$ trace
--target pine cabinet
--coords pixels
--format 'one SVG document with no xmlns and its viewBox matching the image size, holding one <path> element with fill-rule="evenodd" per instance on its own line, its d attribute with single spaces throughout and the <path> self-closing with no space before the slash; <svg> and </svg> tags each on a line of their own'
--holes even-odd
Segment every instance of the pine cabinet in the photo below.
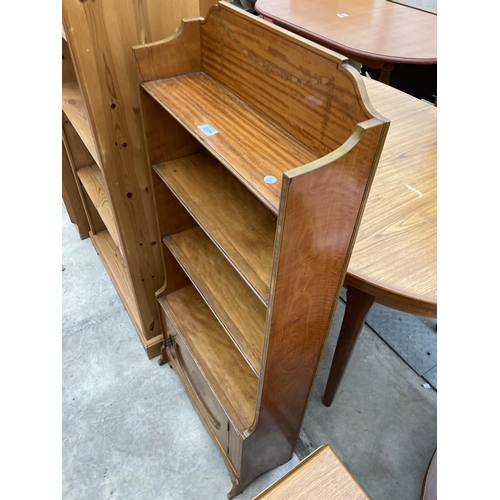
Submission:
<svg viewBox="0 0 500 500">
<path fill-rule="evenodd" d="M 147 43 L 167 35 L 179 26 L 182 18 L 198 16 L 200 7 L 198 0 L 125 0 L 63 0 L 62 67 L 62 121 L 63 141 L 62 170 L 63 198 L 71 219 L 77 226 L 82 238 L 89 234 L 137 331 L 143 347 L 150 358 L 158 356 L 163 339 L 155 293 L 164 280 L 162 260 L 149 166 L 146 157 L 140 112 L 140 99 L 132 46 Z"/>
</svg>

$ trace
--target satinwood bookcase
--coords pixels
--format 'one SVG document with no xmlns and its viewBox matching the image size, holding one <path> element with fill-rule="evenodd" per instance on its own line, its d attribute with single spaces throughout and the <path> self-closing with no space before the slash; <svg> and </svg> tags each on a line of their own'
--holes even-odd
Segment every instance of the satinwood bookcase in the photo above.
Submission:
<svg viewBox="0 0 500 500">
<path fill-rule="evenodd" d="M 134 48 L 141 90 L 141 109 L 160 231 L 165 281 L 156 293 L 165 337 L 161 360 L 174 366 L 193 404 L 221 452 L 234 483 L 228 497 L 238 495 L 254 477 L 291 459 L 327 337 L 364 207 L 389 124 L 371 107 L 361 78 L 344 57 L 290 33 L 225 2 L 218 3 L 205 18 L 186 21 L 172 37 Z"/>
</svg>

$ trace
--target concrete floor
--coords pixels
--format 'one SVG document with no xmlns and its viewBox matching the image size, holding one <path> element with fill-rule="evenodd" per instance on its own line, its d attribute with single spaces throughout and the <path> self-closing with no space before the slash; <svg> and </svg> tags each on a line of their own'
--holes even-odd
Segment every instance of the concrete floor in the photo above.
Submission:
<svg viewBox="0 0 500 500">
<path fill-rule="evenodd" d="M 175 372 L 166 365 L 160 367 L 156 360 L 148 360 L 133 326 L 90 240 L 80 240 L 76 228 L 71 224 L 63 205 L 62 214 L 63 314 L 62 421 L 63 500 L 132 499 L 137 500 L 224 499 L 230 488 L 229 475 L 217 449 L 198 418 Z M 318 446 L 329 443 L 373 500 L 418 500 L 423 476 L 436 445 L 436 416 L 437 396 L 434 388 L 425 388 L 427 380 L 418 375 L 377 333 L 365 325 L 334 404 L 329 408 L 322 406 L 321 399 L 345 305 L 340 301 L 325 354 L 303 425 L 297 452 L 301 459 Z M 290 462 L 257 478 L 238 498 L 244 500 L 252 498 L 300 461 L 295 455 Z M 430 328 L 421 321 L 422 328 Z"/>
</svg>

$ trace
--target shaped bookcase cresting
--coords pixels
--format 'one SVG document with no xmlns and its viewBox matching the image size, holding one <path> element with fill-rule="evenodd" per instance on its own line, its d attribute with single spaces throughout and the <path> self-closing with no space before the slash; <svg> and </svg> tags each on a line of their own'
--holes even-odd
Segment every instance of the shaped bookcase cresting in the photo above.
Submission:
<svg viewBox="0 0 500 500">
<path fill-rule="evenodd" d="M 206 17 L 185 21 L 174 35 L 161 41 L 134 47 L 141 90 L 141 110 L 149 162 L 152 168 L 155 204 L 160 228 L 165 281 L 157 293 L 165 338 L 160 361 L 173 365 L 202 421 L 219 448 L 234 483 L 228 498 L 238 495 L 256 476 L 291 459 L 334 313 L 364 207 L 389 125 L 370 105 L 361 77 L 348 64 L 346 58 L 290 33 L 223 1 L 210 9 Z"/>
</svg>

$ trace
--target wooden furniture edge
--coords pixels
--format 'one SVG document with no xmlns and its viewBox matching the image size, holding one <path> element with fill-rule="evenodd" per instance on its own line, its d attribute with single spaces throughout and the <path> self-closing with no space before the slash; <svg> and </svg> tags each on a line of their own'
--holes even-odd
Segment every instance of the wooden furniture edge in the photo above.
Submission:
<svg viewBox="0 0 500 500">
<path fill-rule="evenodd" d="M 76 171 L 76 173 L 87 194 L 101 218 L 120 253 L 123 257 L 123 253 L 114 217 L 111 211 L 111 206 L 102 172 L 98 166 L 94 164 L 86 167 L 82 167 Z"/>
<path fill-rule="evenodd" d="M 167 38 L 147 44 L 133 46 L 132 49 L 137 65 L 138 71 L 137 71 L 139 83 L 147 81 L 161 79 L 201 70 L 201 53 L 199 49 L 200 41 L 200 23 L 204 18 L 199 18 L 183 19 L 177 31 Z M 169 56 L 173 52 L 177 54 L 180 49 L 186 56 L 182 58 Z M 175 62 L 170 66 L 171 61 Z"/>
<path fill-rule="evenodd" d="M 67 150 L 63 130 L 62 151 L 62 198 L 71 222 L 77 227 L 81 240 L 88 238 L 90 230 L 89 219 L 87 213 L 87 209 L 81 197 L 78 184 L 75 178 L 73 169 L 70 158 L 71 153 Z"/>
<path fill-rule="evenodd" d="M 421 59 L 405 57 L 386 56 L 382 56 L 354 49 L 320 35 L 294 23 L 285 21 L 281 19 L 276 19 L 274 15 L 260 8 L 257 0 L 255 6 L 255 10 L 261 15 L 271 20 L 274 25 L 282 29 L 286 30 L 312 41 L 318 40 L 317 44 L 331 51 L 341 54 L 345 54 L 346 58 L 356 59 L 356 57 L 363 59 L 360 62 L 367 64 L 368 62 L 375 61 L 381 64 L 386 63 L 397 63 L 422 65 L 437 64 L 437 58 L 427 58 Z"/>
<path fill-rule="evenodd" d="M 138 143 L 139 136 L 135 132 L 140 123 L 132 118 L 136 110 L 129 106 L 126 86 L 113 85 L 114 79 L 118 80 L 120 74 L 115 65 L 104 66 L 112 51 L 109 45 L 107 25 L 102 26 L 102 30 L 94 28 L 103 19 L 99 14 L 100 4 L 63 2 L 63 23 L 74 64 L 81 71 L 77 75 L 80 89 L 86 103 L 89 120 L 99 154 L 106 152 L 98 163 L 105 173 L 105 181 L 122 248 L 138 314 L 140 326 L 137 330 L 150 340 L 158 337 L 161 333 L 156 301 L 154 294 L 162 277 L 158 274 L 162 271 L 157 230 L 155 224 L 156 216 L 151 199 L 151 172 L 142 168 L 143 150 Z M 115 134 L 119 127 L 107 120 L 103 110 L 117 109 L 116 118 L 125 140 L 118 146 Z M 143 217 L 142 226 L 138 227 L 137 214 Z M 116 92 L 113 98 L 116 102 L 109 103 L 109 95 Z M 75 34 L 76 25 L 81 32 Z M 123 104 L 123 111 L 116 105 Z M 85 74 L 90 78 L 80 78 Z"/>
<path fill-rule="evenodd" d="M 283 481 L 284 481 L 295 473 L 299 468 L 308 464 L 309 462 L 329 448 L 333 451 L 329 445 L 321 445 L 312 452 L 282 476 L 276 480 L 271 484 L 263 490 L 256 496 L 251 500 L 258 500 L 264 497 L 273 490 Z"/>
<path fill-rule="evenodd" d="M 232 498 L 241 492 L 258 475 L 290 460 L 302 425 L 326 344 L 362 215 L 380 156 L 389 124 L 370 119 L 371 126 L 362 132 L 360 145 L 340 157 L 340 162 L 335 161 L 293 177 L 284 176 L 275 248 L 280 257 L 275 259 L 271 284 L 271 305 L 269 309 L 256 416 L 243 444 L 241 474 L 228 496 Z M 296 295 L 290 282 L 293 278 L 288 271 L 292 264 L 288 256 L 291 248 L 294 253 L 301 252 L 294 241 L 297 236 L 300 241 L 308 239 L 309 222 L 321 214 L 330 214 L 330 220 L 322 220 L 322 228 L 335 224 L 335 245 L 329 248 L 330 256 L 318 265 L 313 278 L 309 276 L 309 287 L 304 285 Z M 354 174 L 358 180 L 359 190 L 349 194 L 349 200 L 340 196 L 332 198 L 323 193 L 323 199 L 308 198 L 310 190 L 328 179 L 335 184 L 342 183 L 346 175 L 350 179 Z M 315 289 L 315 307 L 314 321 L 309 318 L 311 312 L 303 303 L 312 300 L 311 287 Z M 294 359 L 279 354 L 284 348 L 286 352 L 300 353 L 301 363 L 294 363 Z M 315 251 L 304 261 L 294 264 L 294 275 L 307 265 L 308 259 L 314 259 Z M 298 218 L 303 221 L 299 236 L 288 228 L 299 223 Z M 287 380 L 294 380 L 293 395 L 283 393 L 291 390 Z M 349 224 L 338 224 L 347 217 Z M 331 264 L 325 272 L 326 260 Z M 278 406 L 273 401 L 281 401 Z"/>
<path fill-rule="evenodd" d="M 305 414 L 305 408 L 311 395 L 319 364 L 316 359 L 322 355 L 329 329 L 322 326 L 331 324 L 340 292 L 347 270 L 348 259 L 354 245 L 356 233 L 383 145 L 389 122 L 374 110 L 361 77 L 347 64 L 347 59 L 299 37 L 288 33 L 252 16 L 248 16 L 244 20 L 268 31 L 279 32 L 289 43 L 298 45 L 331 61 L 353 81 L 352 92 L 357 98 L 357 104 L 370 118 L 357 124 L 354 131 L 342 145 L 320 159 L 284 173 L 288 188 L 281 191 L 280 220 L 276 234 L 282 238 L 287 216 L 286 205 L 289 200 L 289 187 L 295 188 L 295 213 L 301 199 L 314 191 L 309 187 L 321 185 L 322 176 L 310 178 L 331 166 L 340 159 L 340 170 L 344 169 L 342 175 L 355 176 L 360 186 L 350 198 L 346 210 L 350 210 L 348 229 L 343 230 L 342 254 L 348 257 L 336 263 L 335 272 L 339 278 L 335 290 L 329 289 L 327 303 L 333 307 L 324 311 L 320 327 L 316 327 L 314 345 L 309 348 L 309 359 L 305 382 L 298 378 L 297 373 L 292 373 L 301 383 L 300 401 L 292 403 L 293 424 L 276 422 L 281 420 L 267 412 L 272 405 L 273 396 L 268 396 L 267 404 L 263 403 L 264 390 L 260 388 L 255 418 L 242 443 L 245 453 L 240 454 L 238 470 L 244 471 L 233 483 L 233 488 L 228 496 L 233 497 L 243 490 L 249 482 L 261 473 L 289 460 Z M 171 68 L 166 66 L 157 71 L 152 63 L 160 52 L 163 58 L 176 50 L 182 35 L 195 44 L 201 24 L 209 22 L 210 12 L 205 20 L 196 19 L 186 22 L 175 38 L 171 37 L 160 43 L 153 44 L 148 47 L 133 47 L 137 63 L 140 68 L 139 79 L 148 76 L 155 79 L 181 75 L 179 66 Z M 280 259 L 275 256 L 271 286 L 274 300 Z M 222 2 L 215 9 L 228 9 L 242 17 L 241 10 Z M 269 352 L 269 339 L 266 340 L 262 365 L 266 363 Z M 188 68 L 188 72 L 199 71 L 198 62 L 184 65 Z M 320 212 L 317 205 L 310 210 L 316 217 Z M 269 312 L 266 330 L 273 321 Z M 262 457 L 262 450 L 270 450 L 269 456 Z M 355 165 L 358 155 L 358 171 L 351 172 Z M 366 143 L 360 148 L 353 147 L 363 142 L 366 137 Z M 275 245 L 275 252 L 281 252 L 281 246 Z M 264 381 L 273 377 L 266 374 Z M 286 318 L 282 326 L 292 318 Z M 340 260 L 339 252 L 334 256 Z M 265 411 L 265 419 L 260 419 Z M 186 27 L 191 25 L 191 31 Z M 274 442 L 269 442 L 271 436 Z M 275 452 L 273 448 L 281 449 Z M 281 429 L 283 425 L 288 429 Z"/>
<path fill-rule="evenodd" d="M 291 477 L 302 468 L 306 467 L 312 461 L 319 456 L 325 453 L 329 453 L 342 465 L 344 469 L 359 489 L 363 491 L 368 498 L 366 492 L 342 461 L 329 444 L 325 444 L 320 446 L 283 475 L 266 488 L 251 500 L 264 500 L 268 494 L 277 489 L 289 478 Z"/>
<path fill-rule="evenodd" d="M 426 470 L 422 484 L 420 500 L 435 500 L 437 497 L 437 447 L 430 460 Z"/>
<path fill-rule="evenodd" d="M 375 297 L 376 302 L 384 306 L 398 310 L 405 313 L 433 318 L 437 318 L 437 301 L 433 301 L 424 296 L 412 295 L 401 293 L 394 289 L 389 289 L 382 284 L 372 280 L 366 280 L 360 275 L 347 274 L 344 283 L 344 287 L 352 286 L 353 287 Z"/>
<path fill-rule="evenodd" d="M 80 90 L 78 82 L 72 82 L 62 84 L 62 110 L 65 115 L 78 135 L 97 165 L 100 166 L 100 157 L 96 146 L 94 134 L 89 122 L 88 121 L 88 114 L 84 100 Z M 83 121 L 78 117 L 78 111 L 85 116 L 85 120 L 87 121 L 88 133 L 83 129 L 85 125 Z M 77 93 L 80 101 L 79 106 L 77 99 L 67 98 L 68 104 L 65 103 L 65 97 L 72 94 L 74 98 Z M 72 100 L 76 100 L 77 108 L 73 108 L 68 105 Z"/>
<path fill-rule="evenodd" d="M 209 22 L 211 13 L 222 8 L 242 16 L 241 9 L 223 0 L 210 8 L 205 18 L 195 18 L 183 20 L 178 30 L 171 36 L 159 41 L 144 45 L 132 47 L 137 61 L 139 78 L 141 82 L 166 78 L 201 70 L 201 59 L 198 54 L 193 54 L 193 50 L 199 46 L 200 25 Z M 375 110 L 370 101 L 362 77 L 349 63 L 349 59 L 341 54 L 276 25 L 272 25 L 268 22 L 256 16 L 249 16 L 247 20 L 252 23 L 267 31 L 278 31 L 283 38 L 294 44 L 304 47 L 320 56 L 329 58 L 352 76 L 356 83 L 356 90 L 364 111 L 383 121 L 386 120 Z M 163 65 L 162 61 L 168 60 L 168 54 L 170 50 L 175 51 L 177 46 L 182 43 L 182 49 L 186 51 L 191 61 L 184 68 L 182 64 L 178 67 L 159 70 L 155 68 L 155 64 Z"/>
<path fill-rule="evenodd" d="M 364 132 L 369 129 L 381 125 L 386 125 L 384 135 L 387 135 L 388 128 L 391 122 L 384 118 L 373 118 L 360 123 L 359 123 L 354 131 L 348 139 L 339 147 L 330 153 L 308 164 L 297 167 L 288 171 L 284 174 L 287 178 L 291 179 L 323 167 L 338 160 L 351 151 L 358 144 L 362 137 Z M 378 162 L 382 151 L 380 149 L 376 161 Z"/>
</svg>

